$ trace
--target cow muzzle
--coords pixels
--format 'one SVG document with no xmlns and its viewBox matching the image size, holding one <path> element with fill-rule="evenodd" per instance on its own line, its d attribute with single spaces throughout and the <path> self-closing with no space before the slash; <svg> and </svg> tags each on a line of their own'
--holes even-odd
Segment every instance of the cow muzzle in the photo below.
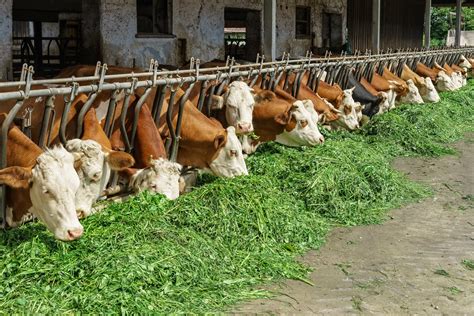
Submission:
<svg viewBox="0 0 474 316">
<path fill-rule="evenodd" d="M 68 240 L 71 241 L 78 239 L 82 236 L 83 232 L 83 228 L 81 226 L 80 228 L 68 229 L 67 232 Z"/>
<path fill-rule="evenodd" d="M 236 128 L 236 133 L 239 134 L 246 134 L 250 133 L 254 131 L 253 125 L 252 123 L 242 122 L 238 122 Z"/>
</svg>

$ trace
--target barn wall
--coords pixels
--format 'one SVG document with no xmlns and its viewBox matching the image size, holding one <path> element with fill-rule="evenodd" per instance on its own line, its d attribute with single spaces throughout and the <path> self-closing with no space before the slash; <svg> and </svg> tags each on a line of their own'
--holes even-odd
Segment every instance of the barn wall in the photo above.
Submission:
<svg viewBox="0 0 474 316">
<path fill-rule="evenodd" d="M 6 80 L 11 75 L 12 69 L 12 5 L 13 7 L 12 0 L 0 0 L 0 44 L 0 80 Z"/>
<path fill-rule="evenodd" d="M 101 50 L 104 62 L 131 66 L 135 57 L 135 64 L 142 67 L 146 66 L 152 57 L 157 58 L 163 64 L 178 64 L 195 57 L 205 61 L 224 58 L 224 11 L 225 7 L 255 10 L 263 12 L 263 0 L 225 0 L 221 1 L 193 0 L 175 0 L 173 4 L 173 34 L 176 38 L 136 38 L 136 13 L 135 0 L 101 0 L 100 8 L 101 16 L 100 26 Z M 347 0 L 278 0 L 277 5 L 277 16 L 276 20 L 277 28 L 277 56 L 288 51 L 292 56 L 303 55 L 311 46 L 311 39 L 295 39 L 295 5 L 312 6 L 312 28 L 316 36 L 314 42 L 317 46 L 321 46 L 321 22 L 323 12 L 341 13 L 343 17 L 341 28 L 343 34 L 346 27 L 345 21 Z M 263 14 L 260 20 L 261 37 L 263 40 Z M 263 51 L 263 41 L 258 50 Z"/>
<path fill-rule="evenodd" d="M 177 42 L 176 38 L 136 38 L 137 31 L 136 12 L 136 0 L 101 0 L 100 7 L 100 41 L 102 54 L 102 58 L 105 63 L 130 67 L 134 65 L 141 67 L 146 67 L 152 58 L 170 64 L 178 64 Z"/>
<path fill-rule="evenodd" d="M 99 7 L 100 5 L 99 1 L 95 0 L 82 0 L 82 13 L 83 11 L 81 22 L 82 41 L 81 50 L 81 62 L 88 64 L 93 64 L 102 59 L 100 51 L 100 11 Z"/>
</svg>

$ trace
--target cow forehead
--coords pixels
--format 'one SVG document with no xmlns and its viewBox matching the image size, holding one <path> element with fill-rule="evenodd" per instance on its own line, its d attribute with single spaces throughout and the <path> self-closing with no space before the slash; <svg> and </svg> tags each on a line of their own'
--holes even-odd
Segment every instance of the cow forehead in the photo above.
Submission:
<svg viewBox="0 0 474 316">
<path fill-rule="evenodd" d="M 239 82 L 234 82 L 229 85 L 229 88 L 227 96 L 227 102 L 231 103 L 232 104 L 238 105 L 239 103 L 252 104 L 254 103 L 254 98 L 251 92 L 249 87 L 246 83 L 238 81 Z"/>
<path fill-rule="evenodd" d="M 33 170 L 33 178 L 37 180 L 44 181 L 43 185 L 47 185 L 52 188 L 58 186 L 68 185 L 72 178 L 76 179 L 77 175 L 73 167 L 73 163 L 74 159 L 72 154 L 68 153 L 64 148 L 60 147 L 46 151 L 38 157 L 38 161 Z"/>
</svg>

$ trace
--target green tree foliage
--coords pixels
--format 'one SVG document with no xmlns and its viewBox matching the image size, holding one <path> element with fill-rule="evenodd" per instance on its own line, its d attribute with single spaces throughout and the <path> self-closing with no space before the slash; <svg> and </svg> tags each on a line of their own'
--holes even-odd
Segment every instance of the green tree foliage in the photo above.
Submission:
<svg viewBox="0 0 474 316">
<path fill-rule="evenodd" d="M 432 7 L 431 24 L 431 36 L 432 46 L 442 46 L 446 44 L 446 41 L 448 30 L 455 27 L 455 7 Z M 462 11 L 463 17 L 463 24 L 462 26 L 463 30 L 474 30 L 474 8 L 463 7 Z"/>
</svg>

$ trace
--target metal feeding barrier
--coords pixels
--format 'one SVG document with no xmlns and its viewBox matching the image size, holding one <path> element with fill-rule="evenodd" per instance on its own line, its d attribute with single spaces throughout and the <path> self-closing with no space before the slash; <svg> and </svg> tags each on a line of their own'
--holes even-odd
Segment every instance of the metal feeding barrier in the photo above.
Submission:
<svg viewBox="0 0 474 316">
<path fill-rule="evenodd" d="M 18 118 L 20 111 L 27 100 L 40 97 L 46 98 L 38 143 L 40 147 L 46 148 L 50 145 L 52 129 L 56 118 L 54 99 L 63 97 L 64 107 L 60 120 L 59 135 L 60 143 L 65 144 L 67 140 L 66 133 L 68 115 L 75 98 L 80 94 L 87 94 L 88 98 L 77 116 L 77 124 L 76 137 L 82 137 L 84 117 L 102 91 L 111 91 L 104 123 L 104 131 L 109 138 L 113 133 L 117 107 L 117 99 L 123 94 L 123 106 L 119 119 L 120 129 L 125 146 L 124 151 L 131 153 L 137 132 L 139 111 L 152 92 L 156 91 L 150 111 L 157 126 L 163 115 L 169 134 L 165 144 L 170 160 L 176 161 L 181 133 L 182 121 L 185 104 L 196 84 L 201 83 L 197 105 L 198 109 L 210 116 L 211 95 L 221 95 L 225 86 L 235 80 L 244 80 L 252 87 L 260 80 L 260 88 L 273 90 L 282 83 L 286 90 L 290 84 L 290 77 L 294 78 L 292 83 L 291 94 L 297 97 L 303 77 L 308 74 L 307 84 L 313 91 L 317 91 L 321 79 L 330 84 L 336 83 L 346 89 L 350 72 L 359 80 L 363 77 L 371 81 L 374 72 L 381 74 L 385 66 L 399 76 L 405 64 L 414 69 L 419 61 L 428 66 L 458 63 L 461 56 L 471 57 L 474 53 L 474 48 L 467 47 L 455 49 L 451 48 L 427 50 L 400 50 L 394 53 L 390 50 L 372 56 L 368 50 L 363 54 L 357 51 L 353 56 L 344 55 L 334 57 L 329 53 L 322 57 L 314 58 L 310 52 L 303 58 L 292 59 L 289 54 L 284 54 L 280 60 L 266 62 L 264 56 L 258 55 L 255 63 L 245 63 L 239 64 L 232 58 L 228 58 L 224 66 L 208 68 L 202 68 L 199 59 L 192 58 L 188 69 L 168 71 L 159 69 L 157 60 L 152 60 L 147 71 L 115 74 L 107 74 L 108 66 L 98 62 L 93 76 L 33 80 L 34 68 L 24 64 L 19 81 L 0 83 L 0 102 L 15 101 L 1 127 L 0 148 L 0 169 L 7 167 L 7 154 L 8 130 L 14 122 L 31 138 L 31 116 L 35 108 L 29 108 Z M 2 228 L 6 228 L 6 185 L 0 185 L 0 211 Z M 131 132 L 127 132 L 126 120 L 132 94 L 138 98 L 134 106 Z M 168 97 L 168 110 L 162 115 L 164 99 Z M 118 177 L 115 173 L 109 186 L 115 185 Z M 183 90 L 181 97 L 177 99 L 179 89 Z M 173 124 L 173 115 L 177 115 L 175 124 Z"/>
</svg>

